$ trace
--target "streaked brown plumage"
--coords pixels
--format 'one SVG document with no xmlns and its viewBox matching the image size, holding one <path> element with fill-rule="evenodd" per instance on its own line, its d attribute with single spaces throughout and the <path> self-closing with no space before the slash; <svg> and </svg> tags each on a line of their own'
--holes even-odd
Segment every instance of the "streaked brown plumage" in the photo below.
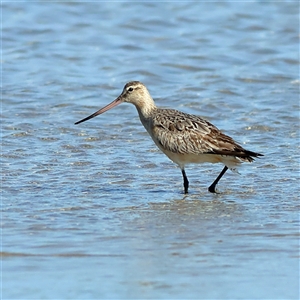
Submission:
<svg viewBox="0 0 300 300">
<path fill-rule="evenodd" d="M 157 107 L 146 87 L 140 82 L 134 81 L 126 84 L 120 96 L 111 103 L 88 117 L 75 123 L 78 124 L 96 116 L 123 102 L 131 103 L 135 105 L 139 114 L 140 119 L 145 128 L 159 149 L 181 168 L 184 181 L 184 190 L 187 194 L 189 183 L 184 169 L 186 164 L 191 163 L 201 163 L 205 162 L 218 163 L 222 163 L 226 166 L 209 188 L 209 192 L 216 192 L 216 185 L 228 168 L 234 171 L 240 163 L 245 161 L 252 162 L 254 158 L 263 155 L 245 149 L 237 143 L 230 137 L 222 133 L 219 129 L 209 122 L 198 116 L 184 113 L 173 109 L 162 109 Z"/>
</svg>

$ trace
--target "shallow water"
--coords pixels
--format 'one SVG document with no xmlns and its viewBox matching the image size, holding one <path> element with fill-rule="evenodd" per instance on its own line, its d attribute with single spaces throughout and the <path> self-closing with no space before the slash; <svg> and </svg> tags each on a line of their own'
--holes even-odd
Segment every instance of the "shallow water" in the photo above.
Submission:
<svg viewBox="0 0 300 300">
<path fill-rule="evenodd" d="M 295 2 L 227 2 L 217 3 L 174 2 L 156 3 L 111 2 L 91 3 L 2 3 L 3 26 L 2 161 L 2 299 L 250 299 L 299 299 L 299 29 L 299 4 Z M 221 170 L 221 165 L 190 165 L 186 170 L 190 183 L 190 194 L 184 197 L 180 170 L 158 151 L 140 123 L 134 107 L 124 104 L 92 120 L 75 126 L 74 123 L 115 99 L 120 93 L 125 83 L 132 80 L 139 80 L 145 83 L 159 106 L 170 107 L 205 117 L 248 149 L 265 154 L 263 158 L 241 167 L 240 175 L 228 172 L 219 183 L 220 194 L 214 195 L 207 192 L 207 188 Z"/>
</svg>

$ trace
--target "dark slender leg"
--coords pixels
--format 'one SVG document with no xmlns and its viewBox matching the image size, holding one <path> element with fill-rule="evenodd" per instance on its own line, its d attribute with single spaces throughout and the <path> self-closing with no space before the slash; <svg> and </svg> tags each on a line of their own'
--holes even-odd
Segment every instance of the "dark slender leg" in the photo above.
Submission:
<svg viewBox="0 0 300 300">
<path fill-rule="evenodd" d="M 184 193 L 187 194 L 188 192 L 189 182 L 184 169 L 181 170 L 182 172 L 184 183 Z"/>
<path fill-rule="evenodd" d="M 208 192 L 215 193 L 216 193 L 216 189 L 215 189 L 217 184 L 222 177 L 228 169 L 228 168 L 226 165 L 221 172 L 215 180 L 208 189 L 210 191 Z"/>
</svg>

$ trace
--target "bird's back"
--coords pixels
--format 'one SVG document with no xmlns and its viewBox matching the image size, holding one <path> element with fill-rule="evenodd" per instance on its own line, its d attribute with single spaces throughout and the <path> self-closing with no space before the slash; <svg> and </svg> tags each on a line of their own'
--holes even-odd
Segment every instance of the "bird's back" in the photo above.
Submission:
<svg viewBox="0 0 300 300">
<path fill-rule="evenodd" d="M 260 154 L 246 150 L 232 139 L 232 138 L 224 134 L 215 126 L 206 120 L 196 115 L 187 114 L 173 109 L 164 109 L 156 108 L 152 113 L 150 117 L 146 120 L 142 120 L 142 122 L 154 141 L 163 152 L 167 151 L 181 155 L 196 155 L 211 154 L 238 157 L 242 160 L 253 161 L 253 157 L 259 156 Z"/>
</svg>

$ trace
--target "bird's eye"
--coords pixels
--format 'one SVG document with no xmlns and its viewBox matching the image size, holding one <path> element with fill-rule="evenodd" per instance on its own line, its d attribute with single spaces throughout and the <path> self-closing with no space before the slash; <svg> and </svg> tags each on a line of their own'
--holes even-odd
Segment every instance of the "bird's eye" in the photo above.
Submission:
<svg viewBox="0 0 300 300">
<path fill-rule="evenodd" d="M 127 91 L 132 92 L 133 90 L 133 88 L 131 87 L 127 89 L 129 90 Z"/>
</svg>

